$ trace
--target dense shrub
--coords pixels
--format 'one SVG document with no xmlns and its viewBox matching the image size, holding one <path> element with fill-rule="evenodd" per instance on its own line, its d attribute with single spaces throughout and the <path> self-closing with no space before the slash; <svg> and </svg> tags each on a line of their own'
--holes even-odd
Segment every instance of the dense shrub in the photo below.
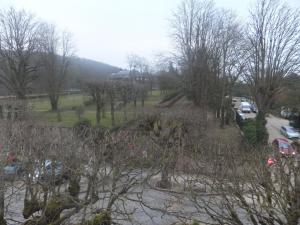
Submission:
<svg viewBox="0 0 300 225">
<path fill-rule="evenodd" d="M 60 218 L 60 215 L 63 209 L 62 208 L 61 204 L 61 200 L 60 198 L 55 196 L 55 197 L 48 202 L 45 208 L 45 216 L 48 223 L 50 223 Z"/>
<path fill-rule="evenodd" d="M 95 217 L 89 221 L 88 221 L 87 225 L 111 225 L 111 217 L 109 213 L 105 211 L 104 211 L 100 213 L 95 215 Z"/>
<path fill-rule="evenodd" d="M 256 142 L 256 125 L 254 120 L 249 120 L 245 121 L 245 122 L 243 126 L 243 130 L 245 138 L 246 139 L 248 143 L 253 144 L 257 143 Z"/>
<path fill-rule="evenodd" d="M 90 121 L 91 120 L 85 119 L 83 119 L 81 120 L 76 123 L 75 124 L 73 128 L 75 134 L 78 138 L 83 139 L 87 137 L 88 135 L 89 137 L 90 128 L 91 130 L 92 125 Z"/>
<path fill-rule="evenodd" d="M 256 119 L 256 139 L 258 140 L 256 140 L 258 144 L 267 144 L 268 142 L 268 133 L 266 127 L 266 120 L 264 119 L 260 120 L 262 119 Z"/>
<path fill-rule="evenodd" d="M 244 134 L 245 138 L 249 144 L 254 145 L 256 145 L 267 144 L 268 138 L 268 134 L 267 130 L 265 126 L 266 125 L 266 121 L 265 120 L 258 117 L 256 120 L 247 120 L 244 122 L 243 129 Z"/>
<path fill-rule="evenodd" d="M 5 219 L 4 218 L 0 218 L 0 225 L 7 225 L 7 223 Z"/>
<path fill-rule="evenodd" d="M 32 214 L 40 210 L 41 209 L 43 204 L 39 202 L 36 200 L 29 200 L 25 199 L 24 201 L 23 216 L 25 219 L 29 218 Z"/>
<path fill-rule="evenodd" d="M 79 183 L 77 179 L 71 178 L 73 179 L 70 179 L 68 190 L 71 196 L 74 197 L 78 197 L 80 191 L 80 187 Z"/>
</svg>

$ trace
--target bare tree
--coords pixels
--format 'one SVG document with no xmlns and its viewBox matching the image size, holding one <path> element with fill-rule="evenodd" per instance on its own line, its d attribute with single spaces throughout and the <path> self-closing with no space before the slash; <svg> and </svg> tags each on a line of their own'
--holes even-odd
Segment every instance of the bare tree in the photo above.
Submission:
<svg viewBox="0 0 300 225">
<path fill-rule="evenodd" d="M 96 104 L 96 118 L 97 124 L 100 124 L 102 108 L 103 110 L 105 102 L 106 94 L 106 83 L 103 81 L 95 81 L 93 82 L 87 82 L 86 84 L 86 88 L 88 92 L 92 97 Z"/>
<path fill-rule="evenodd" d="M 143 86 L 145 91 L 146 92 L 144 92 L 138 91 L 138 87 L 135 91 L 134 89 L 135 94 L 133 96 L 134 100 L 134 104 L 136 107 L 136 100 L 138 96 L 140 97 L 141 101 L 142 107 L 144 107 L 144 102 L 147 96 L 148 95 L 144 93 L 149 91 L 152 91 L 153 85 L 153 78 L 150 72 L 150 68 L 148 61 L 144 58 L 134 54 L 127 56 L 127 58 L 130 74 L 130 79 L 133 85 L 134 84 L 139 84 Z"/>
<path fill-rule="evenodd" d="M 231 111 L 226 96 L 230 98 L 233 85 L 243 71 L 244 67 L 240 56 L 243 37 L 242 32 L 242 28 L 237 21 L 236 17 L 232 12 L 221 9 L 215 7 L 212 1 L 190 0 L 182 3 L 175 13 L 172 21 L 173 37 L 179 51 L 179 55 L 178 59 L 182 74 L 184 75 L 184 90 L 186 95 L 193 99 L 194 103 L 203 108 L 203 118 L 207 118 L 207 113 L 208 109 L 213 109 L 217 118 L 221 117 L 221 127 L 225 125 L 225 117 L 228 124 Z"/>
<path fill-rule="evenodd" d="M 260 225 L 297 225 L 299 220 L 299 168 L 294 158 L 283 158 L 279 156 L 274 158 L 275 164 L 269 167 L 267 163 L 268 157 L 267 149 L 263 149 L 259 151 L 247 149 L 247 152 L 232 148 L 232 146 L 222 146 L 221 149 L 215 145 L 208 154 L 204 152 L 196 157 L 197 161 L 194 168 L 198 168 L 190 178 L 193 184 L 188 187 L 191 193 L 190 198 L 198 210 L 199 215 L 198 220 L 211 224 L 237 224 L 241 225 L 245 224 Z M 204 189 L 202 193 L 197 192 L 197 187 Z M 209 220 L 201 215 L 207 215 L 211 218 Z M 208 191 L 212 197 L 205 195 Z M 204 161 L 210 162 L 210 165 Z"/>
<path fill-rule="evenodd" d="M 230 11 L 222 10 L 218 10 L 218 16 L 216 19 L 215 39 L 214 50 L 214 61 L 215 61 L 213 69 L 216 77 L 215 85 L 221 89 L 215 90 L 215 94 L 219 95 L 216 103 L 212 106 L 217 112 L 217 117 L 220 113 L 221 121 L 221 127 L 224 127 L 225 121 L 228 125 L 231 114 L 231 109 L 232 89 L 238 79 L 241 75 L 244 69 L 244 63 L 241 56 L 242 50 L 241 48 L 243 39 L 243 35 L 242 28 L 239 24 L 235 15 Z M 214 93 L 210 93 L 210 95 L 214 95 Z"/>
<path fill-rule="evenodd" d="M 115 124 L 115 105 L 117 100 L 118 94 L 118 89 L 117 91 L 118 83 L 119 82 L 111 80 L 106 83 L 106 94 L 110 105 L 111 119 L 111 124 L 114 128 Z"/>
<path fill-rule="evenodd" d="M 300 48 L 300 15 L 299 10 L 293 9 L 277 0 L 260 0 L 252 10 L 250 20 L 246 32 L 246 47 L 245 52 L 247 64 L 246 63 L 245 79 L 250 86 L 251 93 L 255 100 L 259 110 L 259 114 L 264 118 L 270 106 L 280 91 L 282 86 L 282 78 L 291 73 L 299 71 L 300 60 L 299 56 Z"/>
<path fill-rule="evenodd" d="M 121 106 L 123 107 L 124 119 L 126 122 L 128 119 L 127 110 L 127 106 L 132 99 L 133 86 L 130 82 L 124 81 L 119 83 L 118 84 L 118 93 L 123 105 Z"/>
<path fill-rule="evenodd" d="M 1 67 L 0 80 L 3 85 L 20 99 L 24 99 L 30 89 L 30 85 L 37 77 L 36 71 L 38 62 L 39 38 L 40 24 L 34 16 L 24 11 L 18 11 L 11 7 L 8 11 L 2 11 L 0 15 L 0 51 L 1 61 L 0 65 Z"/>
<path fill-rule="evenodd" d="M 64 31 L 61 35 L 59 35 L 57 29 L 54 25 L 44 24 L 43 29 L 41 44 L 41 53 L 43 62 L 45 78 L 47 92 L 50 99 L 51 107 L 54 112 L 58 109 L 58 104 L 60 93 L 65 84 L 71 57 L 74 55 L 72 43 L 71 34 Z"/>
</svg>

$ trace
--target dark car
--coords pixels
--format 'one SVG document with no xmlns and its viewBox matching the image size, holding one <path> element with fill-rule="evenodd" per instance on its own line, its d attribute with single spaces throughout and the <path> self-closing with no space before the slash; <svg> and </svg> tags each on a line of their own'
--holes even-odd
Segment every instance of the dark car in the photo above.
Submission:
<svg viewBox="0 0 300 225">
<path fill-rule="evenodd" d="M 295 149 L 292 146 L 286 139 L 282 138 L 277 138 L 272 142 L 272 146 L 275 154 L 278 155 L 278 154 L 282 156 L 294 156 L 296 153 Z"/>
<path fill-rule="evenodd" d="M 12 163 L 4 167 L 3 171 L 4 179 L 5 180 L 15 180 L 22 172 L 22 166 L 18 163 Z"/>
<path fill-rule="evenodd" d="M 258 111 L 256 106 L 254 105 L 256 104 L 251 104 L 250 107 L 252 112 L 257 113 L 257 111 Z"/>
</svg>

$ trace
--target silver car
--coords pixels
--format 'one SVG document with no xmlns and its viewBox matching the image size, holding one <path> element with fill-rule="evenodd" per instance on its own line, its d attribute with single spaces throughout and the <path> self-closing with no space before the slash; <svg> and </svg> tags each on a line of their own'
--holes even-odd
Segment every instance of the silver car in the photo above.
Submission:
<svg viewBox="0 0 300 225">
<path fill-rule="evenodd" d="M 290 126 L 282 126 L 280 130 L 281 134 L 290 139 L 298 139 L 300 136 L 299 132 L 292 127 Z"/>
</svg>

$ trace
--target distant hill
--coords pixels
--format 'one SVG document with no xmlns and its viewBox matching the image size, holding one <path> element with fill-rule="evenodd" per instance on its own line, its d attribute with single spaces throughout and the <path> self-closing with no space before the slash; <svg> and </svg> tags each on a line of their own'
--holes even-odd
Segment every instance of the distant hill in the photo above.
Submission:
<svg viewBox="0 0 300 225">
<path fill-rule="evenodd" d="M 70 74 L 73 78 L 81 80 L 98 79 L 106 78 L 111 74 L 120 71 L 121 69 L 117 67 L 111 65 L 96 61 L 88 59 L 80 58 L 75 58 L 71 60 L 70 67 Z"/>
<path fill-rule="evenodd" d="M 81 84 L 86 81 L 105 79 L 113 73 L 115 73 L 121 70 L 120 68 L 104 63 L 93 60 L 82 58 L 73 58 L 71 60 L 69 70 L 64 89 L 76 89 L 81 88 Z M 39 79 L 35 82 L 34 87 L 34 92 L 43 93 L 43 91 L 47 85 L 47 83 L 45 83 L 45 79 L 43 79 L 43 75 L 40 75 Z"/>
<path fill-rule="evenodd" d="M 93 60 L 82 58 L 74 58 L 71 59 L 69 71 L 65 85 L 64 89 L 77 89 L 81 87 L 81 83 L 85 81 L 92 80 L 105 79 L 113 73 L 119 72 L 121 69 L 117 67 L 104 63 Z M 47 86 L 47 81 L 44 79 L 43 74 L 38 74 L 38 79 L 32 83 L 32 88 L 31 93 L 44 93 Z M 0 85 L 0 95 L 9 95 L 11 94 L 4 86 Z"/>
</svg>

